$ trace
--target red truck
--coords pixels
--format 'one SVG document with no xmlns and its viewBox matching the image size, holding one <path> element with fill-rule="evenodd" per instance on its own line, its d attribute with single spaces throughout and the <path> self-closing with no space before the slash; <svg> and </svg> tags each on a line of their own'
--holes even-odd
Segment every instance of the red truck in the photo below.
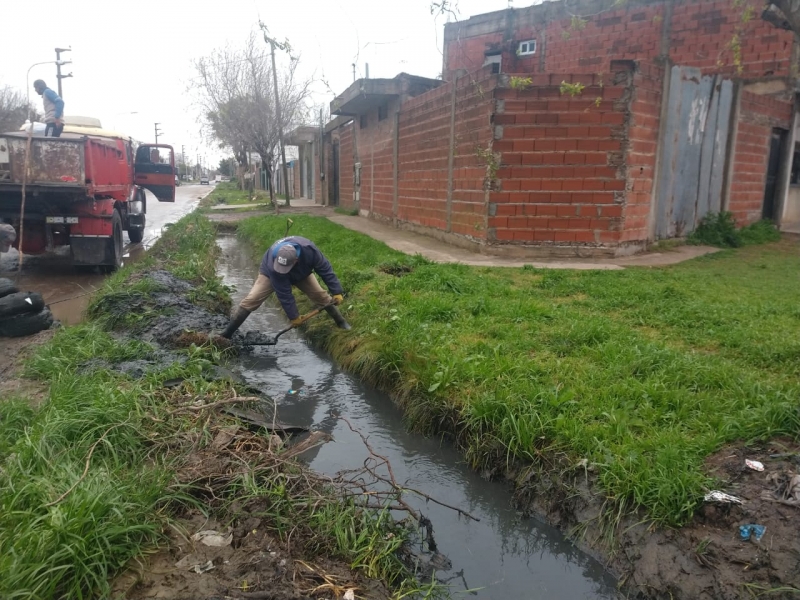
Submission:
<svg viewBox="0 0 800 600">
<path fill-rule="evenodd" d="M 22 240 L 22 251 L 27 254 L 40 254 L 65 245 L 70 245 L 73 262 L 76 266 L 115 269 L 121 265 L 123 253 L 123 231 L 127 231 L 131 242 L 141 242 L 144 234 L 146 206 L 145 189 L 151 191 L 160 202 L 175 202 L 175 168 L 173 147 L 161 144 L 139 144 L 129 137 L 94 127 L 67 126 L 60 138 L 29 137 L 27 132 L 0 133 L 0 222 L 9 223 L 17 230 L 16 248 Z M 25 206 L 22 214 L 23 182 L 25 190 Z"/>
</svg>

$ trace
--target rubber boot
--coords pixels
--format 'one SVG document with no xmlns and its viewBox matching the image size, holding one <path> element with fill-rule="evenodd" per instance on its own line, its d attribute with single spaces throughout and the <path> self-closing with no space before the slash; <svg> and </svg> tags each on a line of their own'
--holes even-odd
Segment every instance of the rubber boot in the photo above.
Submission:
<svg viewBox="0 0 800 600">
<path fill-rule="evenodd" d="M 248 310 L 238 307 L 225 330 L 219 335 L 224 338 L 230 339 L 248 317 L 251 313 Z"/>
<path fill-rule="evenodd" d="M 329 305 L 324 309 L 335 322 L 338 327 L 346 330 L 350 330 L 351 328 L 350 324 L 347 322 L 340 312 L 337 307 L 333 305 Z"/>
</svg>

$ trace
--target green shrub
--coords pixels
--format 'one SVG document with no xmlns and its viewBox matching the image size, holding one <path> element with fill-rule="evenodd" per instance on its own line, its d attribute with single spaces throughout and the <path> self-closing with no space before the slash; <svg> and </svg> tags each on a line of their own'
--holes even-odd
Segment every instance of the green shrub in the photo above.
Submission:
<svg viewBox="0 0 800 600">
<path fill-rule="evenodd" d="M 768 220 L 762 220 L 745 227 L 738 229 L 734 216 L 729 212 L 724 211 L 719 213 L 708 213 L 701 221 L 697 228 L 689 235 L 688 240 L 692 244 L 713 246 L 725 248 L 736 248 L 748 245 L 761 244 L 780 240 L 780 233 L 772 222 Z"/>
</svg>

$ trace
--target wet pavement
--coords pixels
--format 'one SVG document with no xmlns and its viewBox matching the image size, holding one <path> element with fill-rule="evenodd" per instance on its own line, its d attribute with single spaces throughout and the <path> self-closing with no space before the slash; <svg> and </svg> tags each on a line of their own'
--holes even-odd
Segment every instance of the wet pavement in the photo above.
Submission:
<svg viewBox="0 0 800 600">
<path fill-rule="evenodd" d="M 451 561 L 451 568 L 439 572 L 438 579 L 449 584 L 454 597 L 468 596 L 486 599 L 522 598 L 547 600 L 617 599 L 616 582 L 598 562 L 579 550 L 556 529 L 532 519 L 523 519 L 510 505 L 510 489 L 502 483 L 487 481 L 463 463 L 463 457 L 448 443 L 406 432 L 401 413 L 386 395 L 368 387 L 337 368 L 329 357 L 316 351 L 294 331 L 283 336 L 276 347 L 256 348 L 251 355 L 243 355 L 234 366 L 249 382 L 277 400 L 279 421 L 293 425 L 311 427 L 331 434 L 335 440 L 303 456 L 314 470 L 331 476 L 344 469 L 359 469 L 369 454 L 362 441 L 338 416 L 346 417 L 367 438 L 377 453 L 388 457 L 398 481 L 475 515 L 481 522 L 472 521 L 450 510 L 411 496 L 407 500 L 432 521 L 439 550 Z M 224 253 L 217 268 L 225 283 L 236 287 L 234 302 L 246 295 L 258 270 L 259 260 L 232 236 L 222 236 L 218 242 Z M 274 333 L 287 326 L 282 310 L 267 303 L 251 315 L 241 330 Z"/>
<path fill-rule="evenodd" d="M 91 297 L 90 293 L 101 285 L 106 275 L 99 272 L 79 272 L 72 266 L 69 247 L 63 247 L 53 254 L 23 256 L 23 273 L 18 272 L 19 255 L 14 249 L 0 256 L 0 277 L 6 277 L 15 281 L 20 290 L 40 292 L 56 318 L 68 326 L 80 322 Z M 160 203 L 151 193 L 147 191 L 147 205 L 146 226 L 143 243 L 131 244 L 125 232 L 124 262 L 135 260 L 140 256 L 157 240 L 166 224 L 175 222 L 196 208 L 200 198 L 214 190 L 213 186 L 185 185 L 176 188 L 176 203 Z"/>
</svg>

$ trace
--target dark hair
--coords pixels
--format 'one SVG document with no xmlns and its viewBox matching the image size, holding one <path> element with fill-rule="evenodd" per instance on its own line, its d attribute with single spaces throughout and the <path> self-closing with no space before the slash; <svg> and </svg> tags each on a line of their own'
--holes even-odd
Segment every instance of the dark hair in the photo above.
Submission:
<svg viewBox="0 0 800 600">
<path fill-rule="evenodd" d="M 34 88 L 41 86 L 42 87 L 47 88 L 47 85 L 44 80 L 40 79 L 36 79 L 33 84 Z"/>
</svg>

